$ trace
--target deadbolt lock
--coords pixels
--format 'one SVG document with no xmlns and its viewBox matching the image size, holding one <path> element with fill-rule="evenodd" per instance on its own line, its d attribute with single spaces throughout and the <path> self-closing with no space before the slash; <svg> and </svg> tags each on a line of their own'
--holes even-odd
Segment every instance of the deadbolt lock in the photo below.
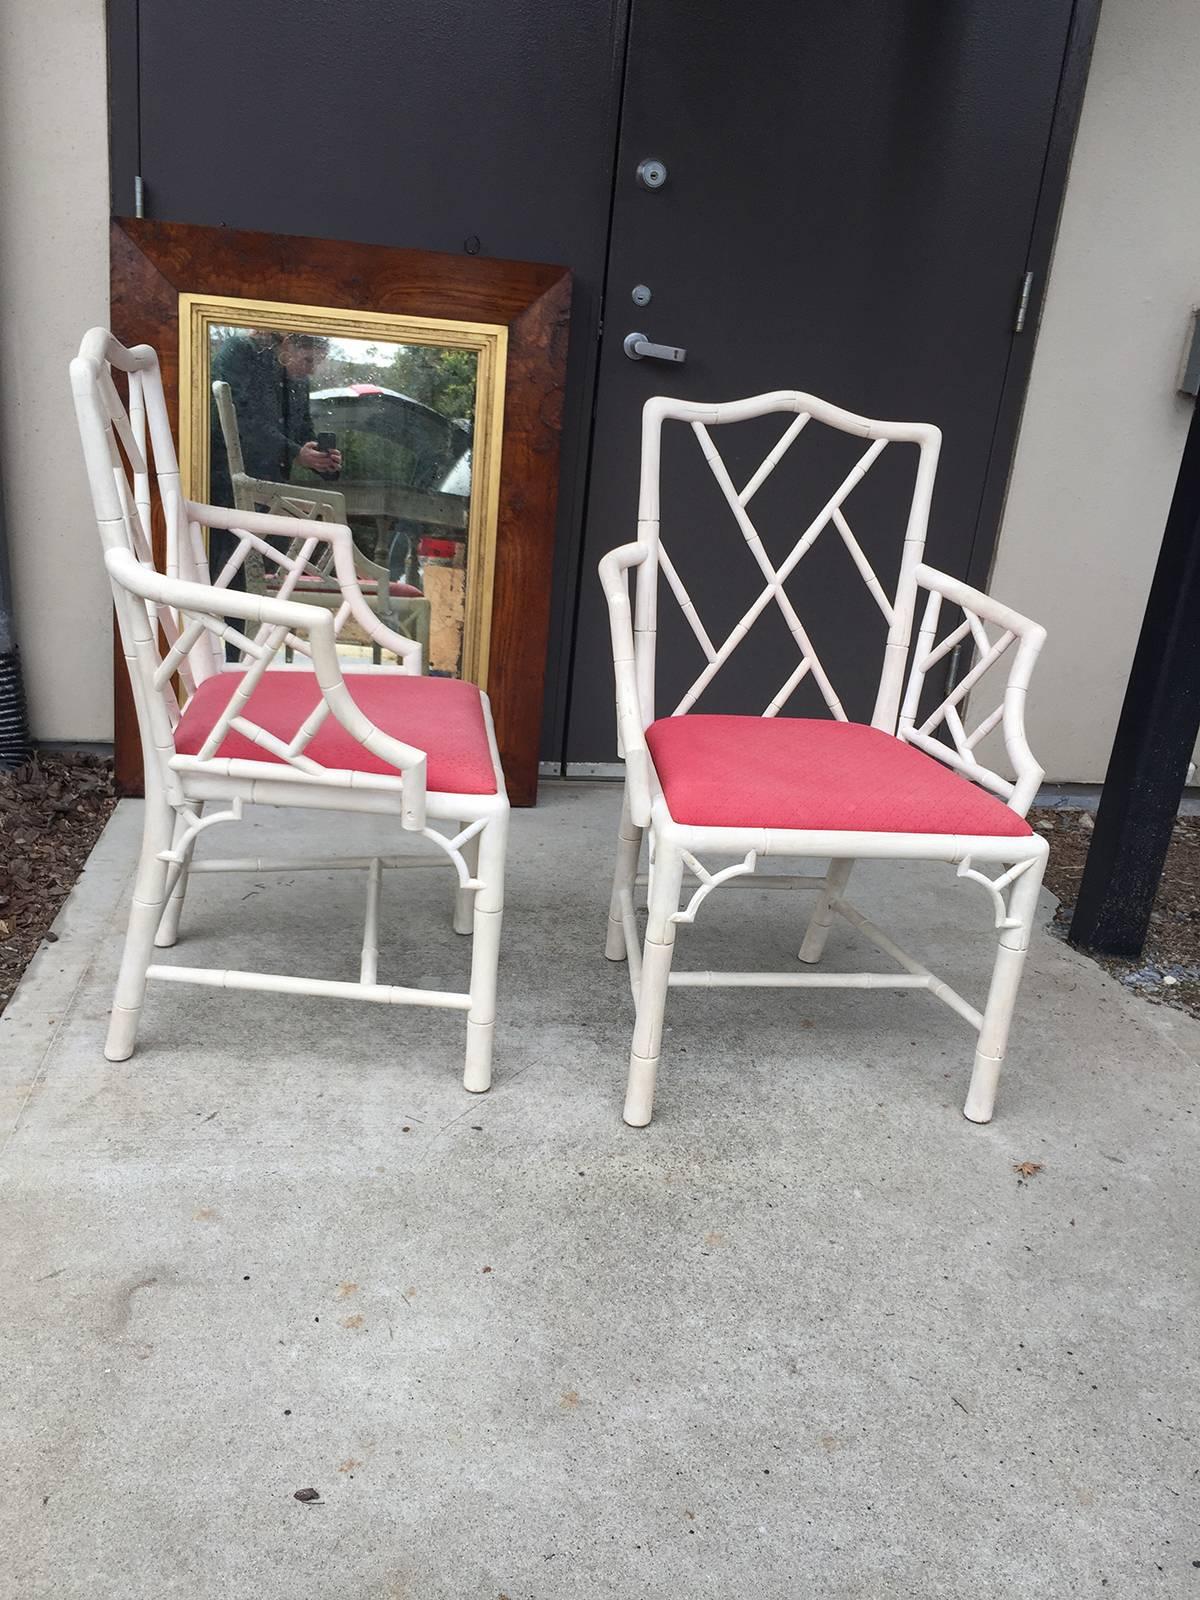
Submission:
<svg viewBox="0 0 1200 1600">
<path fill-rule="evenodd" d="M 636 170 L 636 177 L 639 184 L 647 190 L 658 190 L 665 184 L 667 177 L 667 169 L 665 163 L 656 158 L 646 158 L 640 162 Z"/>
</svg>

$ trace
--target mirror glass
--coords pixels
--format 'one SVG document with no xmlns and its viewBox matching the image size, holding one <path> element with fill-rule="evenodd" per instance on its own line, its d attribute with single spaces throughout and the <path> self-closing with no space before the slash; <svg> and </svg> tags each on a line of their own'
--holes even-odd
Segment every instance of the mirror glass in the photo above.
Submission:
<svg viewBox="0 0 1200 1600">
<path fill-rule="evenodd" d="M 192 306 L 193 370 L 185 382 L 194 412 L 183 432 L 194 440 L 193 496 L 210 504 L 345 524 L 352 530 L 359 583 L 369 608 L 394 632 L 422 644 L 424 672 L 485 682 L 501 424 L 504 330 L 465 325 L 377 328 L 362 314 L 278 306 L 251 319 L 211 301 Z M 312 559 L 326 571 L 307 569 L 291 596 L 337 611 L 343 601 L 325 545 Z M 396 659 L 350 616 L 339 630 L 339 652 L 353 659 Z M 250 589 L 277 590 L 284 571 L 260 551 L 246 556 L 244 581 Z M 238 535 L 212 528 L 208 534 L 210 571 L 215 578 L 238 546 Z"/>
</svg>

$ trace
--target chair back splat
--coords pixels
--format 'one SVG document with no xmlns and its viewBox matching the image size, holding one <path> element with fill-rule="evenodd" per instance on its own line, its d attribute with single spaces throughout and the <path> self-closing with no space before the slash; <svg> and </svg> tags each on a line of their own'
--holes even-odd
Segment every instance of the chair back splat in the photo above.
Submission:
<svg viewBox="0 0 1200 1600">
<path fill-rule="evenodd" d="M 781 391 L 731 403 L 706 405 L 663 399 L 651 399 L 644 409 L 638 536 L 649 547 L 650 559 L 639 583 L 635 627 L 638 643 L 638 679 L 645 695 L 645 707 L 653 720 L 657 584 L 660 572 L 678 603 L 704 655 L 705 664 L 671 714 L 689 712 L 772 603 L 780 611 L 800 657 L 761 714 L 776 716 L 810 673 L 831 715 L 845 720 L 844 706 L 786 589 L 787 582 L 823 531 L 831 527 L 842 540 L 886 628 L 886 654 L 871 723 L 894 732 L 915 602 L 915 568 L 922 558 L 941 435 L 933 425 L 879 422 L 860 417 L 808 394 Z M 670 420 L 688 424 L 763 581 L 763 589 L 723 639 L 713 642 L 661 540 L 660 486 L 662 425 Z M 866 446 L 779 563 L 772 563 L 750 513 L 751 502 L 808 426 L 814 422 L 864 440 Z M 855 489 L 862 483 L 889 443 L 912 444 L 919 449 L 919 462 L 905 525 L 898 580 L 893 595 L 888 596 L 854 533 L 844 507 Z M 776 413 L 789 418 L 777 441 L 740 489 L 736 486 L 710 429 Z"/>
</svg>

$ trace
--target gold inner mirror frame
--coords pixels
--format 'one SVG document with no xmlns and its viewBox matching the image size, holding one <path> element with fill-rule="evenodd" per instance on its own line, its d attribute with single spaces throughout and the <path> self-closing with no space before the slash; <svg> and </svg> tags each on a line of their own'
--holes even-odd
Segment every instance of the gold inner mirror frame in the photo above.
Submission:
<svg viewBox="0 0 1200 1600">
<path fill-rule="evenodd" d="M 410 536 L 404 576 L 418 589 L 438 587 L 461 612 L 461 650 L 453 673 L 486 689 L 490 643 L 493 581 L 495 565 L 508 330 L 502 325 L 183 293 L 179 297 L 181 471 L 190 499 L 215 504 L 212 494 L 214 418 L 212 355 L 214 340 L 228 330 L 251 337 L 276 336 L 304 344 L 316 340 L 339 352 L 340 365 L 351 367 L 347 347 L 475 353 L 474 391 L 465 456 L 469 498 L 462 495 L 462 460 L 446 480 L 446 489 L 412 490 L 398 482 L 387 486 L 392 506 L 380 498 L 379 487 L 341 469 L 326 478 L 338 499 L 346 501 L 348 519 L 359 543 L 356 514 L 369 504 L 381 533 L 390 511 L 401 510 L 396 527 L 421 527 L 421 510 L 440 498 L 448 504 L 466 498 L 462 534 L 447 538 Z M 344 413 L 358 399 L 431 410 L 430 406 L 386 386 L 361 384 L 314 391 L 322 407 L 332 412 L 335 396 Z M 431 645 L 429 613 L 433 598 L 425 608 L 426 671 L 450 670 L 437 657 L 436 621 Z M 320 487 L 324 473 L 313 472 L 289 483 Z M 467 428 L 467 419 L 453 420 L 453 397 L 445 427 Z M 422 579 L 420 548 L 442 552 L 430 557 Z M 311 418 L 319 435 L 321 419 L 315 407 Z M 457 544 L 465 543 L 465 561 Z"/>
</svg>

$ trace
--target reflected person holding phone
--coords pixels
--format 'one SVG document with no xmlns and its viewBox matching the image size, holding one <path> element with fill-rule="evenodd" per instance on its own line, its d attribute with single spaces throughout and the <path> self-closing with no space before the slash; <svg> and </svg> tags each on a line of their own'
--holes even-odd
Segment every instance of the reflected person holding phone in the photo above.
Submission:
<svg viewBox="0 0 1200 1600">
<path fill-rule="evenodd" d="M 288 483 L 294 465 L 306 467 L 327 481 L 336 481 L 343 462 L 330 434 L 317 438 L 311 413 L 309 380 L 328 349 L 328 339 L 307 333 L 250 332 L 227 338 L 213 354 L 211 380 L 228 382 L 236 414 L 246 473 L 276 483 Z M 214 504 L 233 504 L 228 458 L 214 405 L 211 427 L 211 490 Z"/>
<path fill-rule="evenodd" d="M 328 349 L 328 339 L 313 334 L 255 330 L 227 337 L 212 354 L 211 379 L 228 384 L 235 412 L 244 466 L 247 475 L 271 483 L 288 484 L 294 464 L 309 469 L 329 483 L 338 480 L 343 461 L 334 434 L 316 434 L 311 413 L 309 380 Z M 234 499 L 228 455 L 214 398 L 210 431 L 210 490 L 212 504 L 233 506 Z M 238 547 L 237 535 L 227 530 L 212 529 L 209 534 L 209 569 L 215 578 Z M 231 589 L 246 589 L 245 567 L 239 567 L 228 582 Z M 269 542 L 284 551 L 288 541 L 274 538 Z M 237 651 L 227 645 L 227 658 L 236 659 Z"/>
</svg>

